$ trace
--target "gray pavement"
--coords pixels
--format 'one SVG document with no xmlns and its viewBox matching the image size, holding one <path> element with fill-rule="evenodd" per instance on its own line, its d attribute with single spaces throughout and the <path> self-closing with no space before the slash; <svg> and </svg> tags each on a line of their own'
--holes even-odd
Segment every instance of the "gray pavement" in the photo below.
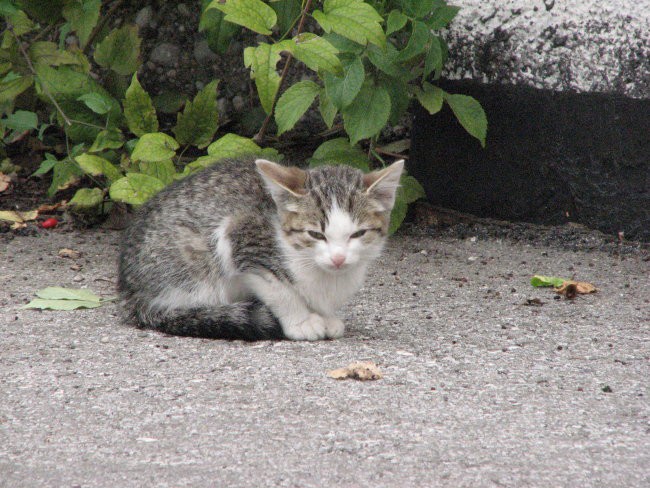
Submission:
<svg viewBox="0 0 650 488">
<path fill-rule="evenodd" d="M 644 255 L 614 256 L 600 252 L 574 252 L 504 241 L 396 236 L 357 299 L 341 312 L 349 328 L 344 339 L 317 343 L 268 342 L 246 343 L 171 337 L 121 325 L 114 304 L 90 311 L 44 312 L 19 309 L 38 289 L 50 285 L 87 287 L 107 297 L 114 293 L 117 232 L 66 232 L 59 231 L 0 241 L 0 487 L 592 487 L 650 487 L 650 263 Z M 601 291 L 572 301 L 554 299 L 552 291 L 532 288 L 528 282 L 533 273 L 574 277 L 595 283 Z M 357 360 L 375 360 L 386 377 L 374 382 L 339 381 L 328 378 L 326 372 Z M 71 248 L 84 253 L 77 261 L 57 257 L 59 248 Z M 526 305 L 528 299 L 541 299 L 542 306 Z"/>
</svg>

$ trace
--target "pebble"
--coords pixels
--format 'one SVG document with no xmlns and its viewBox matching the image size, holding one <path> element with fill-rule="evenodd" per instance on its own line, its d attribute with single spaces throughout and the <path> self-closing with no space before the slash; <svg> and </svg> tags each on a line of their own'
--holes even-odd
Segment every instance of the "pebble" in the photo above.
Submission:
<svg viewBox="0 0 650 488">
<path fill-rule="evenodd" d="M 135 19 L 136 26 L 137 24 L 140 29 L 147 27 L 150 23 L 153 17 L 153 11 L 151 6 L 146 6 L 137 12 Z"/>
<path fill-rule="evenodd" d="M 74 276 L 73 279 L 74 282 L 79 282 L 84 281 L 84 277 L 78 274 Z"/>
<path fill-rule="evenodd" d="M 179 62 L 180 48 L 174 44 L 165 42 L 160 44 L 153 49 L 150 55 L 150 61 L 151 61 L 159 65 L 168 66 L 172 66 Z"/>
<path fill-rule="evenodd" d="M 195 43 L 193 53 L 194 57 L 197 62 L 201 64 L 204 63 L 208 63 L 216 61 L 218 57 L 210 48 L 208 44 L 207 40 L 200 40 Z"/>
<path fill-rule="evenodd" d="M 232 102 L 233 107 L 236 112 L 240 112 L 244 109 L 245 105 L 244 98 L 239 95 L 235 95 L 237 96 L 233 97 Z"/>
</svg>

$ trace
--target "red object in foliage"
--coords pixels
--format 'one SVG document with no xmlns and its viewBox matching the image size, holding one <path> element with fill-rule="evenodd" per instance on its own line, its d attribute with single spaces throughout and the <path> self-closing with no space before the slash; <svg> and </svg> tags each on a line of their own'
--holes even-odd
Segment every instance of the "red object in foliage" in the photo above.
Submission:
<svg viewBox="0 0 650 488">
<path fill-rule="evenodd" d="M 48 229 L 56 227 L 58 223 L 57 219 L 53 218 L 49 218 L 44 221 L 41 223 L 42 228 Z"/>
</svg>

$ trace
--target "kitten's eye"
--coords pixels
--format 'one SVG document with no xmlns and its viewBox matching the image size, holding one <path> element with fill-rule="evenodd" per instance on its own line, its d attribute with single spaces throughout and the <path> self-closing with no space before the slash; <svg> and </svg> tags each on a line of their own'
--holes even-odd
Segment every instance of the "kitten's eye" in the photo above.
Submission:
<svg viewBox="0 0 650 488">
<path fill-rule="evenodd" d="M 363 229 L 351 234 L 350 238 L 359 238 L 366 234 L 367 230 L 365 229 Z"/>
<path fill-rule="evenodd" d="M 308 233 L 312 238 L 319 240 L 326 240 L 326 238 L 324 234 L 314 231 L 309 230 Z"/>
</svg>

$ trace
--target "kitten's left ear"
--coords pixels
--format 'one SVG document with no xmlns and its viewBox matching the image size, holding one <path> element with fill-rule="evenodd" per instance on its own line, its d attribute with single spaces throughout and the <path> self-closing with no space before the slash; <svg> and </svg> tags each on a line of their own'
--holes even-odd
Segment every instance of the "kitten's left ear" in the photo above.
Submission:
<svg viewBox="0 0 650 488">
<path fill-rule="evenodd" d="M 404 166 L 404 159 L 397 161 L 386 168 L 363 175 L 363 183 L 367 188 L 366 193 L 374 198 L 383 206 L 385 211 L 391 210 L 394 204 L 396 192 L 399 185 L 400 179 Z"/>
<path fill-rule="evenodd" d="M 305 184 L 306 178 L 306 172 L 296 167 L 288 167 L 263 159 L 257 159 L 255 163 L 260 174 L 263 178 L 274 199 L 280 197 L 284 197 L 288 193 L 296 197 L 300 197 L 306 194 Z"/>
</svg>

